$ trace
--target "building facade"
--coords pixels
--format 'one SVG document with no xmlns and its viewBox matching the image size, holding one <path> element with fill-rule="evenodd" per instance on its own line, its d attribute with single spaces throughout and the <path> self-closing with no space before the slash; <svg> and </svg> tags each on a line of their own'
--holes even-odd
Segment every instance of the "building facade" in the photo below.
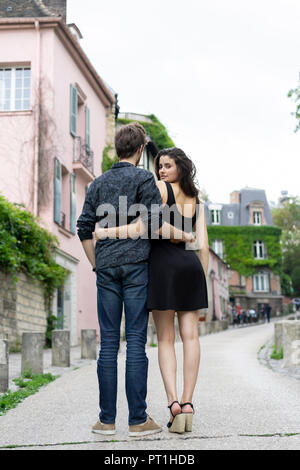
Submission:
<svg viewBox="0 0 300 470">
<path fill-rule="evenodd" d="M 154 164 L 154 160 L 158 152 L 157 146 L 148 132 L 147 138 L 148 144 L 144 150 L 139 164 L 139 168 L 142 168 L 153 173 L 156 178 Z M 134 122 L 138 122 L 145 127 L 145 125 L 153 125 L 152 119 L 147 116 L 141 114 L 133 113 L 119 113 L 118 117 L 117 126 L 117 130 L 124 126 L 125 123 Z"/>
<path fill-rule="evenodd" d="M 230 196 L 230 204 L 205 203 L 205 209 L 210 243 L 213 250 L 231 266 L 231 271 L 229 281 L 231 295 L 230 299 L 233 304 L 240 304 L 242 309 L 261 309 L 262 304 L 269 304 L 272 308 L 272 314 L 282 312 L 282 301 L 279 270 L 281 264 L 280 229 L 274 227 L 270 208 L 264 190 L 245 188 L 239 191 L 232 192 Z"/>
<path fill-rule="evenodd" d="M 22 205 L 40 219 L 41 225 L 57 236 L 61 247 L 56 254 L 57 262 L 70 272 L 64 288 L 58 290 L 53 303 L 53 314 L 60 318 L 62 327 L 70 329 L 72 345 L 77 344 L 81 328 L 98 328 L 96 297 L 96 280 L 76 233 L 76 222 L 81 212 L 88 185 L 100 174 L 103 150 L 114 137 L 115 96 L 96 72 L 80 45 L 80 32 L 76 25 L 66 25 L 66 0 L 21 0 L 17 2 L 10 0 L 0 0 L 0 163 L 1 167 L 0 192 L 10 201 Z"/>
<path fill-rule="evenodd" d="M 229 267 L 210 247 L 209 254 L 209 260 L 207 278 L 208 304 L 208 308 L 203 310 L 201 314 L 205 314 L 205 320 L 209 322 L 217 320 L 230 319 L 228 315 L 228 307 L 230 299 L 229 296 L 229 278 L 230 272 Z"/>
</svg>

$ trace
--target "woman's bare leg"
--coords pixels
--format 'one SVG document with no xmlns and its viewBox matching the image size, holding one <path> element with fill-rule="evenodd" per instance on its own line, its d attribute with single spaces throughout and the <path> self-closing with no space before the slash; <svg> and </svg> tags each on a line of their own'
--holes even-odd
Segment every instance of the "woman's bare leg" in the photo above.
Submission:
<svg viewBox="0 0 300 470">
<path fill-rule="evenodd" d="M 200 346 L 198 328 L 199 317 L 200 311 L 195 312 L 178 312 L 178 317 L 179 329 L 183 344 L 183 352 L 184 356 L 183 363 L 184 387 L 181 403 L 193 402 L 193 396 L 198 376 L 200 363 Z M 182 410 L 186 412 L 193 412 L 191 406 L 187 406 Z"/>
<path fill-rule="evenodd" d="M 154 311 L 152 313 L 157 332 L 158 342 L 158 357 L 160 369 L 162 376 L 167 396 L 168 406 L 170 406 L 174 401 L 178 401 L 176 382 L 176 378 L 177 364 L 174 345 L 175 341 L 175 329 L 174 324 L 175 312 L 171 310 L 165 311 Z M 174 404 L 172 408 L 173 415 L 175 415 L 181 412 L 181 408 L 178 404 Z M 172 421 L 172 416 L 169 421 Z"/>
</svg>

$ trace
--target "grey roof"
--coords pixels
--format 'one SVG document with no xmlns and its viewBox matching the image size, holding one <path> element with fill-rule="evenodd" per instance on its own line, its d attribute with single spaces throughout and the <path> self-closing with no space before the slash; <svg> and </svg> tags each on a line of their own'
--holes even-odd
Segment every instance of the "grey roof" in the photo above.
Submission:
<svg viewBox="0 0 300 470">
<path fill-rule="evenodd" d="M 265 190 L 245 188 L 240 191 L 240 204 L 218 204 L 222 206 L 221 213 L 221 225 L 226 226 L 240 226 L 251 225 L 250 220 L 250 204 L 257 202 L 263 206 L 265 220 L 267 225 L 273 225 L 273 221 L 270 208 L 266 196 Z M 205 212 L 207 225 L 212 225 L 210 219 L 209 206 L 214 203 L 205 203 Z"/>
<path fill-rule="evenodd" d="M 0 17 L 5 18 L 24 17 L 28 17 L 32 18 L 37 17 L 62 16 L 65 21 L 66 19 L 66 0 L 0 0 Z"/>
<path fill-rule="evenodd" d="M 266 196 L 265 190 L 245 188 L 241 190 L 240 194 L 241 214 L 241 225 L 249 225 L 249 204 L 255 202 L 262 202 L 264 205 L 264 214 L 266 221 L 267 225 L 273 225 L 273 222 L 269 205 Z"/>
</svg>

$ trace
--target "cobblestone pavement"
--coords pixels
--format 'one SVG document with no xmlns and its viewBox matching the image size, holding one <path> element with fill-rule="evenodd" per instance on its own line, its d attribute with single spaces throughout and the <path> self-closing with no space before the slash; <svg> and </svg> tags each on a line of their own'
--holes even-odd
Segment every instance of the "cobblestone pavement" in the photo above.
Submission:
<svg viewBox="0 0 300 470">
<path fill-rule="evenodd" d="M 262 347 L 273 340 L 274 324 L 260 324 L 249 328 L 239 328 L 201 337 L 201 367 L 194 398 L 195 413 L 193 433 L 172 436 L 167 430 L 168 413 L 164 390 L 157 360 L 157 348 L 148 348 L 149 368 L 148 395 L 148 413 L 163 425 L 163 433 L 135 440 L 128 437 L 127 417 L 128 413 L 124 382 L 125 354 L 124 345 L 119 357 L 119 385 L 117 427 L 116 435 L 105 438 L 91 433 L 91 426 L 97 421 L 98 407 L 98 388 L 96 372 L 96 360 L 82 365 L 75 349 L 70 371 L 61 373 L 61 377 L 21 403 L 18 407 L 0 418 L 0 448 L 15 445 L 17 449 L 40 450 L 66 449 L 99 450 L 153 450 L 260 449 L 300 449 L 300 381 L 286 374 L 279 373 L 264 365 L 261 357 Z M 176 349 L 178 364 L 178 391 L 182 392 L 182 344 L 177 342 Z"/>
</svg>

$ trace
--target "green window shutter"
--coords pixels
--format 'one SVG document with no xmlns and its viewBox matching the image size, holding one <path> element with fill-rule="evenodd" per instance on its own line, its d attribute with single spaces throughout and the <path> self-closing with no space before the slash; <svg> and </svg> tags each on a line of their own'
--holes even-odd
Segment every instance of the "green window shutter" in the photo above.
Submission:
<svg viewBox="0 0 300 470">
<path fill-rule="evenodd" d="M 76 175 L 71 173 L 70 178 L 70 226 L 70 230 L 74 235 L 76 232 Z"/>
<path fill-rule="evenodd" d="M 90 147 L 90 110 L 87 105 L 85 108 L 85 142 L 88 148 Z"/>
<path fill-rule="evenodd" d="M 62 186 L 62 171 L 61 164 L 57 158 L 55 158 L 54 161 L 54 221 L 59 224 L 61 225 L 61 206 Z"/>
<path fill-rule="evenodd" d="M 77 124 L 78 104 L 78 95 L 77 90 L 71 83 L 70 88 L 70 132 L 75 138 L 77 135 Z"/>
</svg>

